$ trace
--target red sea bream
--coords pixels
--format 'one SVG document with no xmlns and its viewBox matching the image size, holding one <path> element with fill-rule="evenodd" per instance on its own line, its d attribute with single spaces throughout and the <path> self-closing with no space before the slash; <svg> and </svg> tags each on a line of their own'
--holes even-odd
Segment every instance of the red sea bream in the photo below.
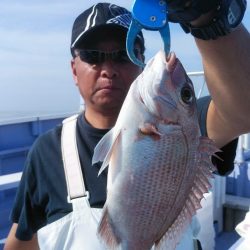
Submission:
<svg viewBox="0 0 250 250">
<path fill-rule="evenodd" d="M 100 173 L 109 165 L 107 190 L 107 198 L 98 230 L 98 234 L 108 249 L 136 250 L 161 249 L 175 249 L 184 231 L 190 223 L 192 217 L 200 206 L 200 200 L 210 187 L 209 180 L 212 175 L 214 168 L 211 162 L 211 156 L 217 151 L 213 143 L 210 139 L 201 136 L 198 122 L 196 100 L 192 83 L 181 64 L 173 52 L 167 61 L 163 52 L 159 52 L 147 64 L 143 72 L 132 84 L 124 103 L 114 128 L 104 136 L 95 149 L 93 162 L 103 161 Z"/>
</svg>

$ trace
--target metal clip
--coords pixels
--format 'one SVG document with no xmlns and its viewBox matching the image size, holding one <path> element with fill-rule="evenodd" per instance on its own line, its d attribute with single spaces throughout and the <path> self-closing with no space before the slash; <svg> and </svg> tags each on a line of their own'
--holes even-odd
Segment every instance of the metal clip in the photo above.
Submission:
<svg viewBox="0 0 250 250">
<path fill-rule="evenodd" d="M 146 66 L 135 56 L 134 51 L 134 46 L 135 40 L 138 34 L 142 29 L 151 30 L 155 30 L 159 31 L 163 41 L 164 45 L 164 50 L 167 56 L 170 50 L 170 33 L 169 26 L 167 18 L 167 5 L 165 0 L 135 0 L 132 9 L 132 20 L 128 32 L 126 42 L 127 53 L 132 62 L 142 67 Z"/>
</svg>

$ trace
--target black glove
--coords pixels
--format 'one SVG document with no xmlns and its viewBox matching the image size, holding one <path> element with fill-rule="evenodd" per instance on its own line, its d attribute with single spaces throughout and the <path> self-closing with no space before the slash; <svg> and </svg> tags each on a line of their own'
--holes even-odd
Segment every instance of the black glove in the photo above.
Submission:
<svg viewBox="0 0 250 250">
<path fill-rule="evenodd" d="M 201 15 L 209 12 L 216 9 L 220 1 L 221 0 L 166 0 L 166 1 L 168 8 L 168 18 L 170 22 L 181 23 L 189 23 L 194 20 L 200 17 Z"/>
</svg>

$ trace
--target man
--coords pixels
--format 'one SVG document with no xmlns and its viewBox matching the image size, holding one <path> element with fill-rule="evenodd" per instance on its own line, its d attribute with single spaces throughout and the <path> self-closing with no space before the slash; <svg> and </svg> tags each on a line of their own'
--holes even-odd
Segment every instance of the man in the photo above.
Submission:
<svg viewBox="0 0 250 250">
<path fill-rule="evenodd" d="M 142 69 L 130 62 L 125 52 L 125 39 L 130 17 L 129 13 L 124 9 L 115 5 L 99 3 L 82 13 L 74 22 L 72 33 L 71 52 L 73 57 L 71 64 L 74 79 L 85 102 L 85 111 L 76 118 L 71 118 L 65 122 L 62 133 L 62 125 L 40 137 L 30 151 L 24 171 L 11 217 L 13 224 L 5 245 L 5 249 L 38 249 L 38 240 L 41 249 L 102 249 L 96 235 L 96 229 L 106 197 L 106 175 L 97 176 L 100 165 L 91 166 L 94 147 L 102 137 L 115 123 L 120 109 L 131 83 L 140 73 Z M 216 161 L 218 172 L 224 174 L 232 170 L 237 136 L 250 131 L 249 102 L 250 93 L 249 88 L 250 76 L 249 72 L 250 64 L 250 35 L 241 24 L 228 35 L 219 37 L 215 40 L 206 41 L 201 39 L 195 39 L 202 56 L 207 81 L 213 101 L 207 98 L 199 101 L 199 115 L 202 134 L 207 135 L 222 149 L 221 157 L 225 162 Z M 142 34 L 138 34 L 135 46 L 135 53 L 140 60 L 144 60 L 144 42 Z M 191 25 L 199 26 L 211 20 L 212 11 L 194 20 Z M 83 186 L 77 184 L 79 179 Z M 80 154 L 78 158 L 77 149 Z M 80 190 L 80 194 L 75 193 Z"/>
</svg>

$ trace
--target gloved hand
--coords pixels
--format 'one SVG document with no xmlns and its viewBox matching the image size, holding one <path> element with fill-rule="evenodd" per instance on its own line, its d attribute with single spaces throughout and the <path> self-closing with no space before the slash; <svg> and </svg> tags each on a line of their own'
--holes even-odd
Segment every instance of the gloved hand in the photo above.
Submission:
<svg viewBox="0 0 250 250">
<path fill-rule="evenodd" d="M 203 14 L 205 14 L 216 9 L 220 1 L 221 0 L 166 0 L 166 1 L 168 8 L 168 18 L 170 22 L 181 23 L 189 23 L 200 17 Z"/>
</svg>

